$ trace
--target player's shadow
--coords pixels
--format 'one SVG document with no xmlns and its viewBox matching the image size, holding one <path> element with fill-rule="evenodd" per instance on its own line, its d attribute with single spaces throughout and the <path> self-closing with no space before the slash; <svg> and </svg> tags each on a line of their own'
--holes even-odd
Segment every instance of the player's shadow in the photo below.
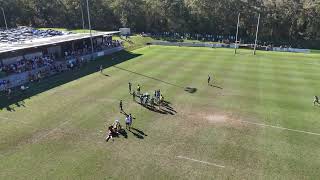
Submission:
<svg viewBox="0 0 320 180">
<path fill-rule="evenodd" d="M 192 94 L 197 92 L 197 88 L 186 87 L 185 90 L 187 92 L 191 93 Z"/>
<path fill-rule="evenodd" d="M 103 73 L 101 74 L 105 76 L 107 77 L 110 77 L 110 75 Z"/>
<path fill-rule="evenodd" d="M 166 108 L 168 112 L 169 111 L 173 113 L 174 114 L 178 112 L 175 110 L 174 109 L 171 105 L 171 102 L 167 101 L 165 101 L 162 103 L 162 107 Z"/>
<path fill-rule="evenodd" d="M 127 133 L 125 129 L 121 129 L 119 132 L 119 135 L 120 135 L 127 139 L 128 137 Z M 118 137 L 119 137 L 120 136 L 118 136 Z"/>
<path fill-rule="evenodd" d="M 208 86 L 214 87 L 212 88 L 217 88 L 222 90 L 223 88 L 219 86 L 211 84 Z"/>
<path fill-rule="evenodd" d="M 130 128 L 132 129 L 140 134 L 144 136 L 149 136 L 143 132 L 143 131 L 136 128 Z"/>
<path fill-rule="evenodd" d="M 165 101 L 160 105 L 162 106 L 156 105 L 152 106 L 148 104 L 143 104 L 139 103 L 141 106 L 153 112 L 166 115 L 174 115 L 178 112 L 170 105 L 170 102 L 166 101 Z"/>
<path fill-rule="evenodd" d="M 146 135 L 147 136 L 149 136 L 142 131 L 136 128 L 131 128 L 130 132 L 137 138 L 140 139 L 144 139 Z"/>
</svg>

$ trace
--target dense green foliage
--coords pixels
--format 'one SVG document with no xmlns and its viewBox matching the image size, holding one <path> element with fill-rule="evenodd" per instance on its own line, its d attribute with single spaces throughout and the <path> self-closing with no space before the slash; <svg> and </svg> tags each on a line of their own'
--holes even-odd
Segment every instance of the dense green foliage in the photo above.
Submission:
<svg viewBox="0 0 320 180">
<path fill-rule="evenodd" d="M 263 41 L 284 42 L 316 47 L 316 40 L 320 40 L 320 5 L 319 1 L 313 0 L 296 0 L 292 1 L 284 0 L 178 0 L 89 0 L 91 11 L 93 28 L 101 30 L 112 30 L 122 27 L 129 27 L 138 32 L 162 32 L 167 31 L 197 33 L 205 33 L 225 35 L 235 34 L 237 14 L 242 12 L 240 36 L 243 38 L 253 39 L 258 15 L 261 12 L 262 18 L 260 39 Z M 20 25 L 30 25 L 40 27 L 53 27 L 82 28 L 81 7 L 83 7 L 85 19 L 86 17 L 86 4 L 85 0 L 57 0 L 53 1 L 45 0 L 1 0 L 0 4 L 6 11 L 11 26 Z M 0 23 L 3 25 L 3 21 L 1 17 Z"/>
</svg>

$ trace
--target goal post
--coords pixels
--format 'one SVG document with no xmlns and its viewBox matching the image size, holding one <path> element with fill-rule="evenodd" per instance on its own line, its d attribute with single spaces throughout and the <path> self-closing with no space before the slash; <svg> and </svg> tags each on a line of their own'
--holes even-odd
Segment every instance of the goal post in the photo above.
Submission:
<svg viewBox="0 0 320 180">
<path fill-rule="evenodd" d="M 238 40 L 239 29 L 240 19 L 240 12 L 238 15 L 237 29 L 236 34 L 235 46 L 235 50 L 234 53 L 236 54 L 237 53 L 238 43 L 239 43 Z"/>
</svg>

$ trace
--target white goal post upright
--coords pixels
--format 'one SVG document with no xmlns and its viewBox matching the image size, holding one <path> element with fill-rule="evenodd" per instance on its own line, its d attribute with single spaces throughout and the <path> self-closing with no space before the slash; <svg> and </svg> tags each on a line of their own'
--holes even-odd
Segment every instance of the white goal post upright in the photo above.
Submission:
<svg viewBox="0 0 320 180">
<path fill-rule="evenodd" d="M 253 55 L 256 55 L 256 51 L 257 45 L 258 36 L 260 21 L 260 14 L 259 12 L 257 27 L 256 31 L 256 35 L 254 49 Z"/>
<path fill-rule="evenodd" d="M 237 50 L 238 46 L 237 48 L 238 38 L 239 29 L 240 19 L 240 12 L 238 15 L 237 29 L 236 35 L 235 48 L 235 55 L 237 52 Z"/>
</svg>

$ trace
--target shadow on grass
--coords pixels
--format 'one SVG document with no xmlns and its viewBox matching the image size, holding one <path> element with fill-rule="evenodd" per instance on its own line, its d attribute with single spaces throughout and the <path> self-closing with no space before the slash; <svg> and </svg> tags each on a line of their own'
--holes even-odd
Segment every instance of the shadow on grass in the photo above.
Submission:
<svg viewBox="0 0 320 180">
<path fill-rule="evenodd" d="M 120 135 L 127 139 L 128 137 L 126 130 L 122 129 L 119 131 L 119 133 Z"/>
<path fill-rule="evenodd" d="M 143 131 L 136 128 L 131 127 L 129 130 L 129 132 L 131 132 L 136 138 L 140 139 L 144 139 L 144 136 L 149 136 L 143 132 Z M 120 113 L 127 117 L 129 114 L 124 111 L 121 111 Z M 120 134 L 126 138 L 128 137 L 127 134 L 127 132 L 124 136 L 123 133 L 120 132 Z M 132 116 L 133 120 L 134 120 L 137 118 L 133 117 Z M 122 130 L 125 132 L 126 132 L 123 128 Z"/>
<path fill-rule="evenodd" d="M 160 105 L 162 106 L 156 105 L 152 106 L 148 104 L 143 104 L 139 103 L 141 106 L 149 110 L 150 111 L 161 114 L 166 115 L 173 115 L 177 114 L 177 110 L 176 112 L 172 106 L 171 108 L 170 102 L 166 101 L 165 101 Z"/>
<path fill-rule="evenodd" d="M 137 138 L 140 139 L 144 139 L 145 136 L 149 136 L 143 132 L 143 131 L 136 128 L 131 128 L 130 132 Z"/>
<path fill-rule="evenodd" d="M 187 92 L 191 93 L 192 94 L 197 92 L 197 88 L 186 87 L 185 90 Z"/>
<path fill-rule="evenodd" d="M 84 65 L 79 69 L 75 69 L 43 79 L 39 82 L 28 83 L 29 88 L 23 92 L 17 88 L 12 90 L 12 97 L 8 98 L 3 92 L 0 92 L 0 110 L 15 111 L 14 107 L 11 107 L 11 105 L 16 105 L 16 107 L 24 107 L 24 99 L 30 99 L 31 97 L 51 89 L 67 83 L 83 77 L 99 71 L 100 64 L 105 68 L 107 68 L 116 65 L 137 57 L 142 54 L 134 54 L 130 52 L 126 51 L 121 51 L 111 55 L 100 58 L 94 61 L 88 63 Z M 103 73 L 106 78 L 111 76 Z"/>
<path fill-rule="evenodd" d="M 210 84 L 210 86 L 214 88 L 223 89 L 222 87 L 215 85 Z"/>
</svg>

